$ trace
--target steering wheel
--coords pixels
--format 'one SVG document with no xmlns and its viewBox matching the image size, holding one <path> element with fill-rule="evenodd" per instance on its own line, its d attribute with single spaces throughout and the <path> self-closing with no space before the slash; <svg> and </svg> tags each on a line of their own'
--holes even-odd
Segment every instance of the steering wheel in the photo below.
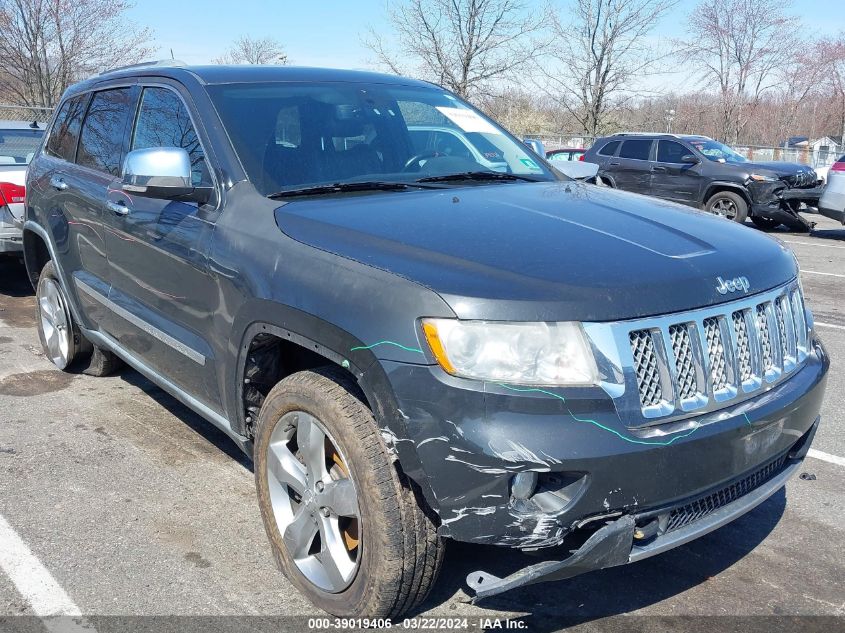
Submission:
<svg viewBox="0 0 845 633">
<path fill-rule="evenodd" d="M 407 160 L 402 169 L 402 173 L 409 171 L 412 166 L 417 165 L 417 170 L 421 167 L 420 162 L 425 159 L 439 157 L 443 155 L 439 152 L 434 150 L 430 150 L 418 153 Z"/>
</svg>

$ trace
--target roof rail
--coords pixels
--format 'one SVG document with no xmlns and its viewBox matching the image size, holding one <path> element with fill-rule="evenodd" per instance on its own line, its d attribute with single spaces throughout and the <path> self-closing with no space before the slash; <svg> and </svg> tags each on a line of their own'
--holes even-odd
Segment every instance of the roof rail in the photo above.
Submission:
<svg viewBox="0 0 845 633">
<path fill-rule="evenodd" d="M 615 134 L 615 136 L 664 136 L 677 138 L 680 136 L 674 133 L 652 132 L 620 132 Z"/>
<path fill-rule="evenodd" d="M 109 69 L 102 72 L 98 75 L 104 75 L 120 71 L 131 69 L 153 67 L 183 67 L 187 65 L 186 63 L 180 60 L 170 59 L 163 59 L 161 60 L 151 60 L 123 66 Z"/>
</svg>

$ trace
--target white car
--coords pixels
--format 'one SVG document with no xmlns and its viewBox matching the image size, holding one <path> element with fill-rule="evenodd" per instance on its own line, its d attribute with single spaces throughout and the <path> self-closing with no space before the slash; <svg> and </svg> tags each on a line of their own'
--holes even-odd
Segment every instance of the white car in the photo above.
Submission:
<svg viewBox="0 0 845 633">
<path fill-rule="evenodd" d="M 0 120 L 0 206 L 0 253 L 18 253 L 22 251 L 22 227 L 25 205 L 25 178 L 27 166 L 41 143 L 45 127 L 44 123 Z"/>
<path fill-rule="evenodd" d="M 508 172 L 508 164 L 502 153 L 501 149 L 494 144 L 481 132 L 468 132 L 445 126 L 432 126 L 408 125 L 408 131 L 415 151 L 425 154 L 460 157 L 472 160 L 492 171 L 501 172 Z"/>
<path fill-rule="evenodd" d="M 841 156 L 838 160 L 831 165 L 827 175 L 826 184 L 819 200 L 818 207 L 819 213 L 826 216 L 839 221 L 845 224 L 845 156 Z"/>
</svg>

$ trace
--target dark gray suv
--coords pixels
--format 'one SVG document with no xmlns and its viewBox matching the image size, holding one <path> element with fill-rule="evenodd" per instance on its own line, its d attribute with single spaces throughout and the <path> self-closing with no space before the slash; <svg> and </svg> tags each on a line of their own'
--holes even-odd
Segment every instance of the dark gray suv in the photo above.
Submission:
<svg viewBox="0 0 845 633">
<path fill-rule="evenodd" d="M 813 226 L 798 214 L 802 203 L 815 206 L 821 194 L 818 176 L 810 166 L 777 161 L 767 162 L 751 161 L 724 144 L 704 136 L 689 135 L 625 133 L 597 139 L 585 155 L 584 160 L 599 165 L 598 178 L 605 184 L 624 190 L 653 196 L 701 209 L 743 224 L 749 216 L 756 226 L 767 230 L 783 224 L 795 230 L 806 231 Z"/>
<path fill-rule="evenodd" d="M 371 73 L 274 67 L 173 67 L 149 65 L 104 74 L 68 89 L 28 173 L 24 250 L 28 273 L 37 290 L 38 328 L 46 356 L 61 369 L 105 376 L 125 362 L 227 433 L 254 461 L 257 497 L 273 553 L 290 582 L 330 614 L 393 618 L 417 608 L 438 576 L 445 538 L 542 552 L 543 560 L 502 579 L 480 570 L 466 579 L 478 599 L 523 585 L 641 560 L 687 542 L 743 514 L 779 490 L 800 465 L 816 432 L 829 362 L 804 303 L 796 261 L 787 249 L 767 236 L 673 205 L 563 178 L 494 122 L 442 88 L 423 82 Z M 419 125 L 453 129 L 497 149 L 496 171 L 472 157 L 415 149 L 411 131 Z"/>
</svg>

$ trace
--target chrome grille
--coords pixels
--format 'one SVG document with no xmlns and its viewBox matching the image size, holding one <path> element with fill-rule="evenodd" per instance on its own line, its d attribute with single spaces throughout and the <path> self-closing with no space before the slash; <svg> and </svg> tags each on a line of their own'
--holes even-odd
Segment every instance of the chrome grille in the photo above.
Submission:
<svg viewBox="0 0 845 633">
<path fill-rule="evenodd" d="M 630 332 L 630 342 L 634 360 L 634 364 L 639 388 L 640 400 L 644 407 L 659 404 L 662 400 L 662 389 L 655 347 L 651 334 L 648 330 Z"/>
<path fill-rule="evenodd" d="M 792 281 L 788 286 L 709 308 L 615 324 L 627 338 L 631 349 L 633 373 L 629 374 L 633 393 L 638 393 L 638 404 L 645 421 L 630 423 L 637 426 L 652 418 L 663 418 L 692 411 L 711 410 L 762 392 L 796 370 L 808 354 L 808 334 L 802 297 L 797 283 Z"/>
<path fill-rule="evenodd" d="M 711 317 L 703 320 L 707 347 L 707 351 L 710 363 L 710 377 L 713 388 L 716 392 L 723 389 L 727 386 L 728 379 L 726 358 L 723 339 L 720 324 L 718 318 Z"/>
<path fill-rule="evenodd" d="M 693 397 L 697 392 L 696 372 L 693 358 L 692 345 L 687 326 L 683 324 L 669 326 L 669 332 L 676 368 L 676 376 L 675 380 L 680 398 L 685 399 Z"/>
</svg>

